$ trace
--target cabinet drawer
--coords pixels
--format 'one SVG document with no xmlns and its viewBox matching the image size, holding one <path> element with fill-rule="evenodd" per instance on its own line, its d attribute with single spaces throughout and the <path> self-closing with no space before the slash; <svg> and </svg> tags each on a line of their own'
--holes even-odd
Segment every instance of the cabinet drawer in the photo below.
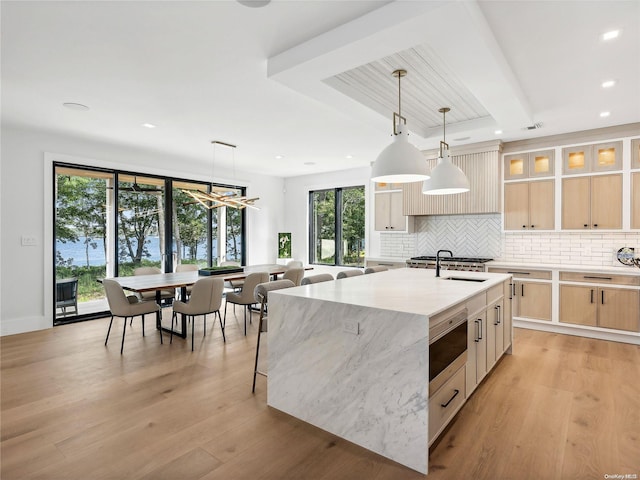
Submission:
<svg viewBox="0 0 640 480">
<path fill-rule="evenodd" d="M 466 302 L 466 306 L 468 313 L 470 316 L 485 308 L 487 303 L 486 291 L 470 299 Z"/>
<path fill-rule="evenodd" d="M 511 274 L 515 278 L 536 279 L 547 280 L 551 280 L 552 276 L 552 272 L 545 270 L 532 270 L 516 268 L 505 268 L 489 267 L 488 272 L 498 273 L 502 273 Z"/>
<path fill-rule="evenodd" d="M 503 284 L 500 284 L 495 286 L 488 289 L 487 292 L 487 305 L 488 305 L 494 302 L 503 296 L 504 292 L 504 289 Z"/>
<path fill-rule="evenodd" d="M 431 444 L 436 437 L 441 432 L 463 404 L 465 400 L 465 372 L 466 368 L 464 366 L 456 372 L 454 376 L 437 391 L 429 400 L 429 443 Z"/>
<path fill-rule="evenodd" d="M 566 272 L 560 271 L 560 281 L 583 282 L 599 284 L 614 284 L 623 285 L 640 286 L 640 276 L 627 275 L 611 274 L 595 272 Z"/>
</svg>

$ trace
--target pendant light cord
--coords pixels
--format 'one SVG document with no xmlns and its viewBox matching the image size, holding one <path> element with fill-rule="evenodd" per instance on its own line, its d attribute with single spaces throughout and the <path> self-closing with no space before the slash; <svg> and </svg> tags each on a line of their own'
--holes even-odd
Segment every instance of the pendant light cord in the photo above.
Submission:
<svg viewBox="0 0 640 480">
<path fill-rule="evenodd" d="M 398 102 L 399 106 L 398 111 L 398 115 L 401 119 L 402 118 L 401 111 L 401 79 L 402 75 L 400 74 L 398 74 Z"/>
</svg>

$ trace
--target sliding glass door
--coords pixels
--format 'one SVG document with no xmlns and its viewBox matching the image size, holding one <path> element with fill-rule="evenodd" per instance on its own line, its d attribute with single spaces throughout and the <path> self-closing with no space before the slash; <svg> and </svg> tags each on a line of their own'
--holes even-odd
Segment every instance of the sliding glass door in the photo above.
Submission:
<svg viewBox="0 0 640 480">
<path fill-rule="evenodd" d="M 135 269 L 141 266 L 154 266 L 165 272 L 175 271 L 179 265 L 193 264 L 199 267 L 217 264 L 223 260 L 245 261 L 245 222 L 243 210 L 195 201 L 189 191 L 229 193 L 245 195 L 244 189 L 179 179 L 58 164 L 54 164 L 55 281 L 52 287 L 55 291 L 56 311 L 54 325 L 106 315 L 108 308 L 102 287 L 97 278 L 133 275 Z"/>
</svg>

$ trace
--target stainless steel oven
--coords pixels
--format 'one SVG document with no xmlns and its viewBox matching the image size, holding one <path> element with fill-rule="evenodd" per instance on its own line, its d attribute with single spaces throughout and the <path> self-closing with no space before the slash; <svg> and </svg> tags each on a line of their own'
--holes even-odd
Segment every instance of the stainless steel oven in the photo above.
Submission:
<svg viewBox="0 0 640 480">
<path fill-rule="evenodd" d="M 467 309 L 463 308 L 443 317 L 430 326 L 429 355 L 429 390 L 430 394 L 435 392 L 460 368 L 466 364 L 467 352 L 467 334 L 468 330 Z"/>
</svg>

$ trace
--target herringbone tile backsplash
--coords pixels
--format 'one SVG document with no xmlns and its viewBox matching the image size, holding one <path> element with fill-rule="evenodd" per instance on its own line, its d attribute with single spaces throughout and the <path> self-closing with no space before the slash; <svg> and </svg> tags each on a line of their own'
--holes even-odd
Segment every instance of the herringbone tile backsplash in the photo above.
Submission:
<svg viewBox="0 0 640 480">
<path fill-rule="evenodd" d="M 416 217 L 416 233 L 404 235 L 392 234 L 381 234 L 381 255 L 387 257 L 409 257 L 419 255 L 435 255 L 438 249 L 449 249 L 457 256 L 499 258 L 501 254 L 501 216 L 497 214 L 475 215 L 424 216 Z"/>
</svg>

